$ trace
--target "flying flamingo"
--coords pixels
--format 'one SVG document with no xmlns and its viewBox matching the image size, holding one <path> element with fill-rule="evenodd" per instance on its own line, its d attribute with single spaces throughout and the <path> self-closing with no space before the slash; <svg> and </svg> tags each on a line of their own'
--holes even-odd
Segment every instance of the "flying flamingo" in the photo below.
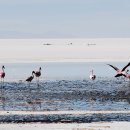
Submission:
<svg viewBox="0 0 130 130">
<path fill-rule="evenodd" d="M 36 77 L 38 80 L 39 82 L 39 78 L 41 75 L 41 66 L 38 71 L 34 71 L 34 73 Z"/>
<path fill-rule="evenodd" d="M 116 67 L 112 65 L 108 64 L 106 64 L 112 67 L 112 68 L 116 70 L 117 74 L 116 73 L 115 77 L 124 76 L 126 77 L 126 71 L 125 71 L 128 66 L 130 66 L 130 62 L 121 70 Z"/>
<path fill-rule="evenodd" d="M 92 80 L 95 80 L 96 79 L 96 75 L 93 74 L 93 70 L 90 71 L 90 76 L 88 77 Z"/>
<path fill-rule="evenodd" d="M 4 71 L 5 67 L 3 65 L 2 67 L 2 71 L 0 73 L 1 82 L 2 82 L 2 78 L 4 83 L 5 72 Z"/>
</svg>

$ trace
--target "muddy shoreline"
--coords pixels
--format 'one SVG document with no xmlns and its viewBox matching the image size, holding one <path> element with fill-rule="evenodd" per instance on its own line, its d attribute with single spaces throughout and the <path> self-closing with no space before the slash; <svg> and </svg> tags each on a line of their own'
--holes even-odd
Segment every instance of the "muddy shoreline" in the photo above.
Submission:
<svg viewBox="0 0 130 130">
<path fill-rule="evenodd" d="M 0 111 L 71 111 L 85 111 L 83 110 L 90 111 L 115 111 L 113 110 L 120 111 L 130 111 L 130 87 L 129 82 L 122 79 L 109 79 L 99 79 L 95 81 L 85 80 L 67 80 L 45 81 L 41 81 L 38 83 L 33 82 L 29 86 L 29 84 L 22 82 L 6 82 L 2 87 L 2 83 L 1 85 L 0 106 Z M 0 122 L 20 122 L 18 123 L 27 122 L 44 122 L 48 123 L 55 122 L 83 122 L 83 123 L 87 122 L 110 121 L 130 121 L 130 114 L 128 113 L 92 113 L 88 114 L 80 114 L 78 115 L 72 114 L 44 115 L 45 114 L 37 115 L 20 115 L 15 114 L 7 115 L 0 115 Z"/>
<path fill-rule="evenodd" d="M 6 111 L 13 110 L 29 110 L 46 111 L 50 111 L 77 110 L 130 110 L 130 85 L 128 81 L 120 80 L 104 79 L 100 79 L 95 81 L 83 80 L 75 80 L 69 81 L 70 80 L 51 81 L 42 81 L 38 83 L 38 84 L 34 82 L 29 85 L 29 84 L 21 82 L 20 83 L 14 82 L 12 82 L 4 83 L 4 86 L 1 86 L 0 99 L 0 110 L 8 110 Z"/>
</svg>

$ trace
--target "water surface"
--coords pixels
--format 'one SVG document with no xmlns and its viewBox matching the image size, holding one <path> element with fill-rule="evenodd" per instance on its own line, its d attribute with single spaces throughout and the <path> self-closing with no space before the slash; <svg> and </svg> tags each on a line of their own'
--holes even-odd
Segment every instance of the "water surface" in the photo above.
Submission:
<svg viewBox="0 0 130 130">
<path fill-rule="evenodd" d="M 75 80 L 88 79 L 89 77 L 90 72 L 93 68 L 94 72 L 98 78 L 105 77 L 111 77 L 111 78 L 117 73 L 112 68 L 107 65 L 109 63 L 107 62 L 41 62 L 37 63 L 9 63 L 4 64 L 6 69 L 5 68 L 6 76 L 5 81 L 16 81 L 23 80 L 23 81 L 29 76 L 30 76 L 32 71 L 34 70 L 38 70 L 40 66 L 41 68 L 42 66 L 42 75 L 40 79 L 41 80 L 61 80 L 65 79 L 70 80 Z M 128 63 L 124 62 L 108 62 L 120 68 L 122 68 Z"/>
</svg>

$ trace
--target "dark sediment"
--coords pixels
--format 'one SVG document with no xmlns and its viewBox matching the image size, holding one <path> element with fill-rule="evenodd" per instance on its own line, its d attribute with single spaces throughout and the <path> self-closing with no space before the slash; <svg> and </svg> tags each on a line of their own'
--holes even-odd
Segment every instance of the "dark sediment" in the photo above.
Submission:
<svg viewBox="0 0 130 130">
<path fill-rule="evenodd" d="M 130 110 L 130 85 L 128 81 L 114 79 L 109 79 L 105 78 L 107 79 L 99 79 L 94 81 L 84 80 L 75 80 L 71 81 L 67 80 L 53 81 L 42 81 L 38 83 L 40 84 L 35 83 L 31 83 L 30 85 L 26 83 L 15 83 L 13 82 L 1 84 L 1 87 L 5 87 L 1 90 L 0 101 L 0 110 L 4 110 L 8 111 L 13 110 L 23 110 L 48 111 L 81 110 Z M 13 115 L 9 117 L 7 116 L 0 116 L 0 122 L 11 122 L 13 118 L 14 122 L 60 122 L 64 121 L 73 122 L 80 122 L 103 121 L 105 120 L 110 121 L 116 121 L 120 120 L 121 121 L 126 120 L 124 121 L 130 120 L 130 114 L 123 114 L 119 113 L 121 114 L 101 114 L 79 115 L 78 116 L 72 115 L 44 115 L 37 117 L 37 115 L 32 115 L 22 116 L 18 117 L 18 115 Z"/>
<path fill-rule="evenodd" d="M 0 122 L 2 123 L 6 122 L 7 123 L 27 123 L 36 122 L 49 123 L 53 123 L 51 122 L 56 123 L 60 122 L 63 123 L 70 123 L 74 122 L 79 123 L 87 123 L 103 121 L 130 121 L 130 114 L 124 113 L 126 114 L 122 113 L 117 113 L 119 114 L 88 114 L 82 115 L 82 114 L 77 115 L 69 114 L 62 114 L 56 115 L 58 114 L 48 115 L 50 114 L 46 115 L 42 114 L 43 115 L 8 115 L 8 116 L 6 115 L 0 116 Z"/>
</svg>

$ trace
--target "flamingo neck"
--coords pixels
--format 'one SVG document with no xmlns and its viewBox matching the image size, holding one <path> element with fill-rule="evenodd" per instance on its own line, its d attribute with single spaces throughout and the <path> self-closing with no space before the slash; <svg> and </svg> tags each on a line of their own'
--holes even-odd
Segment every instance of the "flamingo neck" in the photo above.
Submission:
<svg viewBox="0 0 130 130">
<path fill-rule="evenodd" d="M 35 72 L 33 70 L 32 75 L 34 77 Z"/>
<path fill-rule="evenodd" d="M 91 72 L 92 76 L 93 74 L 93 69 Z"/>
<path fill-rule="evenodd" d="M 3 74 L 4 72 L 4 68 L 2 68 Z"/>
<path fill-rule="evenodd" d="M 41 68 L 39 68 L 39 72 L 41 72 Z"/>
</svg>

